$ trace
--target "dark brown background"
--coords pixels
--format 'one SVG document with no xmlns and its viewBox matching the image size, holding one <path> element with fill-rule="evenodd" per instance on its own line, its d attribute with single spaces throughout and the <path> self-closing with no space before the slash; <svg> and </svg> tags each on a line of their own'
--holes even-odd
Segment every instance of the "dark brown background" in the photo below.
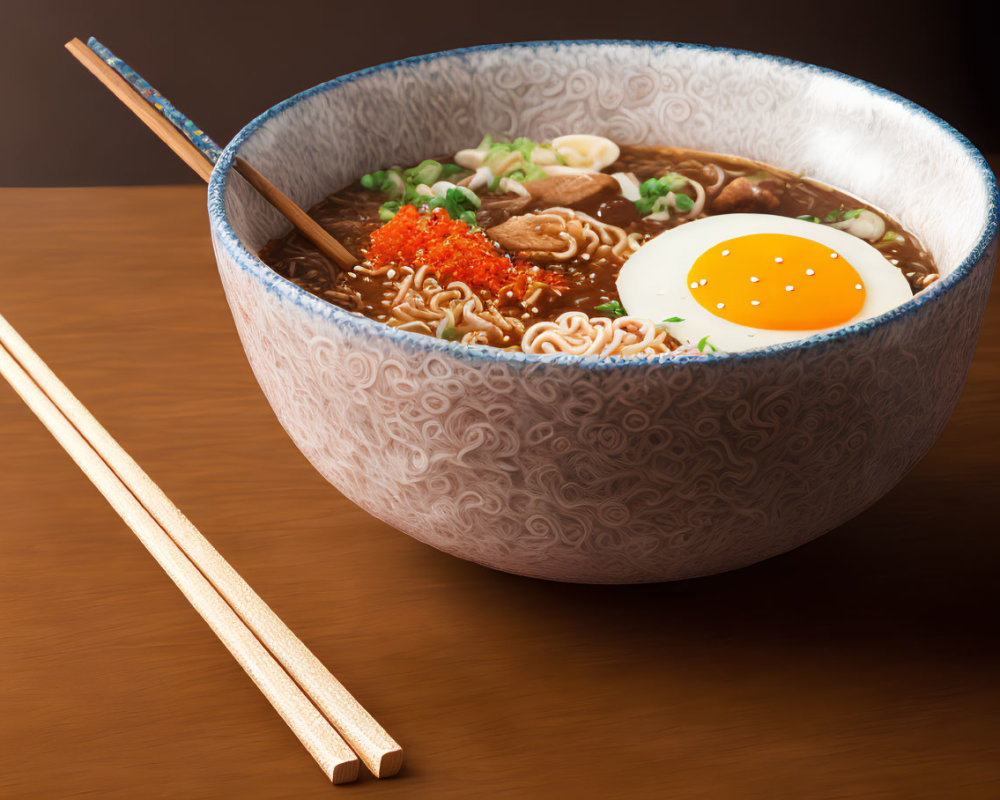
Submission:
<svg viewBox="0 0 1000 800">
<path fill-rule="evenodd" d="M 991 0 L 951 0 L 934 4 L 923 0 L 767 0 L 762 2 L 687 0 L 634 0 L 610 3 L 506 0 L 352 0 L 286 0 L 131 2 L 123 0 L 0 0 L 0 186 L 191 183 L 190 172 L 60 47 L 70 38 L 94 35 L 143 74 L 222 144 L 228 141 L 247 121 L 274 103 L 302 89 L 344 73 L 392 59 L 468 45 L 547 38 L 637 38 L 696 42 L 768 52 L 835 68 L 891 89 L 929 108 L 968 135 L 983 152 L 1000 150 L 999 71 L 991 57 L 994 32 L 982 23 Z"/>
</svg>

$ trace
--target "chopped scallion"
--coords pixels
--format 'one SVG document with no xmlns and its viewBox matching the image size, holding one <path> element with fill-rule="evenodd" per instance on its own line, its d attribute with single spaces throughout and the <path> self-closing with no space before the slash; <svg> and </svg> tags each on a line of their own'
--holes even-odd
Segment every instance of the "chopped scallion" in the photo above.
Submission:
<svg viewBox="0 0 1000 800">
<path fill-rule="evenodd" d="M 674 199 L 675 206 L 678 211 L 685 212 L 690 211 L 694 205 L 694 199 L 685 194 L 675 194 Z"/>
<path fill-rule="evenodd" d="M 404 179 L 407 184 L 416 186 L 422 184 L 430 186 L 439 180 L 442 172 L 442 166 L 439 162 L 427 159 L 416 166 L 405 170 L 403 174 Z"/>
<path fill-rule="evenodd" d="M 687 179 L 676 173 L 668 173 L 659 178 L 650 178 L 640 184 L 640 198 L 635 201 L 636 209 L 640 216 L 645 216 L 656 211 L 664 210 L 663 203 L 657 204 L 657 200 L 666 197 L 671 191 L 676 192 L 688 183 Z M 693 200 L 685 195 L 675 194 L 675 203 L 677 210 L 684 212 L 690 210 L 694 205 Z"/>
<path fill-rule="evenodd" d="M 402 206 L 401 202 L 397 200 L 391 200 L 382 204 L 379 209 L 379 217 L 383 222 L 387 222 L 394 218 Z"/>
<path fill-rule="evenodd" d="M 429 208 L 444 208 L 452 219 L 464 221 L 471 226 L 475 225 L 475 210 L 482 203 L 476 195 L 465 187 L 450 188 L 442 195 L 431 198 L 427 204 Z"/>
<path fill-rule="evenodd" d="M 625 317 L 627 312 L 619 301 L 609 301 L 609 302 L 596 306 L 594 310 L 605 313 L 612 318 Z"/>
</svg>

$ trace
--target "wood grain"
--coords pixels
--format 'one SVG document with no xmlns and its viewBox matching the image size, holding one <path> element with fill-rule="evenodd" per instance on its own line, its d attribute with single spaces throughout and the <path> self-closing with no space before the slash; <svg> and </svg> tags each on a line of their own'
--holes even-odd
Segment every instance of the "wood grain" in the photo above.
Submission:
<svg viewBox="0 0 1000 800">
<path fill-rule="evenodd" d="M 642 587 L 590 587 L 550 584 L 497 573 L 438 554 L 364 514 L 325 483 L 286 438 L 252 378 L 228 314 L 211 255 L 203 188 L 0 190 L 0 302 L 8 319 L 245 578 L 378 720 L 408 745 L 408 763 L 397 778 L 331 788 L 245 676 L 95 490 L 9 389 L 0 385 L 0 798 L 157 797 L 321 798 L 337 792 L 385 797 L 990 798 L 1000 795 L 1000 647 L 996 634 L 1000 454 L 1000 306 L 992 300 L 965 394 L 937 446 L 894 491 L 858 518 L 807 547 L 748 569 L 703 580 Z"/>
</svg>

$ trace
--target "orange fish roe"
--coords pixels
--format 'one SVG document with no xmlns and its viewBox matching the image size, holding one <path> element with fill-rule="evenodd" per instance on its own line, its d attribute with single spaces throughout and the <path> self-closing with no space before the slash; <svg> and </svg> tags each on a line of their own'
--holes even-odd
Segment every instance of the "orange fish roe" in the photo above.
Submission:
<svg viewBox="0 0 1000 800">
<path fill-rule="evenodd" d="M 544 270 L 523 261 L 513 261 L 500 254 L 484 233 L 472 229 L 465 222 L 451 219 L 444 208 L 434 209 L 429 216 L 422 216 L 413 205 L 404 205 L 393 219 L 372 233 L 367 259 L 374 268 L 392 265 L 408 265 L 415 269 L 427 266 L 444 285 L 453 280 L 463 282 L 474 290 L 487 290 L 496 298 L 505 290 L 513 293 L 514 298 L 523 299 L 531 283 L 542 283 L 557 289 L 566 286 L 565 279 L 557 273 Z"/>
</svg>

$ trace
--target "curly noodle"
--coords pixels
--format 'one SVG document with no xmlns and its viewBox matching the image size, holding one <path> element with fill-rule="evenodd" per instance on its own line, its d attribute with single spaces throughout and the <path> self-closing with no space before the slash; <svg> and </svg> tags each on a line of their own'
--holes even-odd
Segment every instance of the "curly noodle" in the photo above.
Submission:
<svg viewBox="0 0 1000 800">
<path fill-rule="evenodd" d="M 563 353 L 576 355 L 619 356 L 649 355 L 671 352 L 670 340 L 665 330 L 657 328 L 651 320 L 626 316 L 613 320 L 606 318 L 591 318 L 584 312 L 572 311 L 563 313 L 553 321 L 538 322 L 529 327 L 522 336 L 521 349 L 525 352 L 544 354 Z"/>
<path fill-rule="evenodd" d="M 426 266 L 415 271 L 410 267 L 383 267 L 373 270 L 366 265 L 355 268 L 357 272 L 385 279 L 393 268 L 400 274 L 395 284 L 387 284 L 394 293 L 385 300 L 390 317 L 386 320 L 388 325 L 405 330 L 440 337 L 446 334 L 467 344 L 487 344 L 506 346 L 514 345 L 524 331 L 524 324 L 520 318 L 502 315 L 497 309 L 487 305 L 467 284 L 455 280 L 443 287 Z M 529 285 L 529 298 L 539 296 L 542 291 L 551 291 L 553 287 L 543 284 Z"/>
</svg>

